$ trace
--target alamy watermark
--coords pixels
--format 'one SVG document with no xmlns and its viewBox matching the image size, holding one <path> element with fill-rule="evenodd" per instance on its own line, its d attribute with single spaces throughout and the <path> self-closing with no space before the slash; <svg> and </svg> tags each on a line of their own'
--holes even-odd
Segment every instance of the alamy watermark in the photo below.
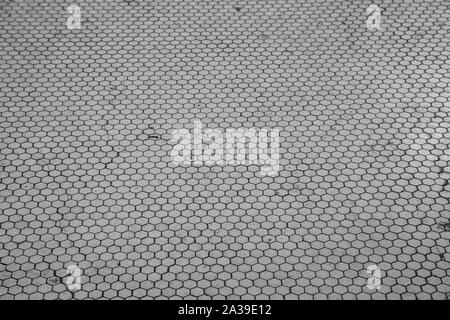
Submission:
<svg viewBox="0 0 450 320">
<path fill-rule="evenodd" d="M 367 19 L 366 23 L 367 27 L 370 31 L 380 30 L 381 26 L 381 8 L 375 4 L 371 4 L 366 10 L 366 14 L 370 15 Z"/>
<path fill-rule="evenodd" d="M 202 122 L 198 120 L 194 120 L 194 126 L 192 134 L 187 128 L 177 129 L 172 132 L 172 141 L 177 143 L 174 147 L 171 154 L 172 162 L 179 165 L 261 165 L 260 174 L 272 176 L 277 174 L 280 169 L 280 155 L 279 150 L 280 144 L 279 131 L 278 129 L 234 128 L 229 128 L 225 130 L 204 128 Z"/>
<path fill-rule="evenodd" d="M 68 17 L 66 22 L 67 28 L 71 30 L 76 29 L 81 29 L 81 8 L 77 5 L 73 4 L 68 7 L 67 6 L 67 11 L 70 15 Z"/>
<path fill-rule="evenodd" d="M 68 275 L 69 273 L 70 275 L 67 280 L 66 283 L 67 286 L 70 291 L 74 291 L 81 290 L 81 284 L 82 270 L 78 267 L 75 265 L 69 265 L 66 271 Z"/>
<path fill-rule="evenodd" d="M 373 264 L 368 266 L 366 272 L 370 277 L 367 280 L 367 288 L 370 290 L 379 290 L 381 289 L 382 279 L 381 268 L 380 268 L 376 265 Z"/>
</svg>

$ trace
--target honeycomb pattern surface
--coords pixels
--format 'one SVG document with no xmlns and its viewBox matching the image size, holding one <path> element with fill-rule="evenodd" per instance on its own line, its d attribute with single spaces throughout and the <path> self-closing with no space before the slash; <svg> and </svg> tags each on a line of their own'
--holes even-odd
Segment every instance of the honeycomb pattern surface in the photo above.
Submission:
<svg viewBox="0 0 450 320">
<path fill-rule="evenodd" d="M 450 115 L 449 2 L 444 0 L 375 1 L 319 0 L 159 0 L 153 1 L 1 0 L 0 13 L 0 299 L 449 299 L 450 173 Z M 171 159 L 173 129 L 191 128 L 196 119 L 209 128 L 268 128 L 280 130 L 280 170 L 275 176 L 260 176 L 258 165 L 175 165 Z M 77 265 L 82 271 L 82 289 L 73 292 L 66 286 L 68 265 Z M 375 2 L 382 9 L 380 30 L 368 30 L 366 9 Z M 378 291 L 367 288 L 367 268 L 374 263 L 382 270 L 382 286 Z M 81 8 L 81 29 L 67 29 L 68 7 L 74 3 Z"/>
</svg>

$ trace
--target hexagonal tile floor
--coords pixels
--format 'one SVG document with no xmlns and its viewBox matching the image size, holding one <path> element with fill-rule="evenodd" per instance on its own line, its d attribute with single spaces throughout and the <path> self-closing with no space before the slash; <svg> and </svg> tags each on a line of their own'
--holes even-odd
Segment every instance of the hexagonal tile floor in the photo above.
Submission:
<svg viewBox="0 0 450 320">
<path fill-rule="evenodd" d="M 147 1 L 4 0 L 0 2 L 0 298 L 5 299 L 164 298 L 237 299 L 446 299 L 449 292 L 450 107 L 449 102 L 449 1 L 441 0 L 376 1 L 381 13 L 380 27 L 370 29 L 366 22 L 376 13 L 365 12 L 373 1 L 319 0 L 171 0 Z M 171 158 L 173 129 L 191 129 L 196 118 L 210 129 L 266 128 L 279 130 L 280 169 L 276 175 L 260 176 L 258 165 L 175 165 Z M 72 264 L 82 272 L 79 291 L 71 288 L 77 278 L 67 272 Z M 76 29 L 76 11 L 67 12 L 69 5 L 79 5 L 81 26 Z"/>
</svg>

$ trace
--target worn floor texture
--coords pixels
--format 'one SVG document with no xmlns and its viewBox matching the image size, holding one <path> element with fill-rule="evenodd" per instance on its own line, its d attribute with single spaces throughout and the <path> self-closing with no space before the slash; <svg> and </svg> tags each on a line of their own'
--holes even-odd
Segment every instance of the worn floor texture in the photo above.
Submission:
<svg viewBox="0 0 450 320">
<path fill-rule="evenodd" d="M 92 299 L 97 298 L 208 299 L 448 299 L 450 290 L 449 267 L 450 203 L 449 0 L 344 1 L 328 0 L 167 0 L 149 1 L 1 0 L 0 7 L 0 299 Z M 195 118 L 209 128 L 267 128 L 280 130 L 280 170 L 276 176 L 260 176 L 258 165 L 175 165 L 171 159 L 173 129 L 191 128 Z M 368 31 L 366 8 L 375 3 L 381 7 L 381 29 Z M 82 269 L 82 289 L 73 292 L 66 286 L 70 264 Z M 68 5 L 81 6 L 81 29 L 69 30 L 66 25 Z M 382 287 L 378 290 L 367 288 L 369 265 L 380 267 Z"/>
</svg>

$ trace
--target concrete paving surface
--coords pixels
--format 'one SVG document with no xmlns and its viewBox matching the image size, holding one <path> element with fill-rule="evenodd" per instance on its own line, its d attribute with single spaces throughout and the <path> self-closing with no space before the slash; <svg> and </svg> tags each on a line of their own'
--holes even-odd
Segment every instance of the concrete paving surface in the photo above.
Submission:
<svg viewBox="0 0 450 320">
<path fill-rule="evenodd" d="M 153 1 L 1 0 L 0 13 L 0 299 L 448 299 L 450 295 L 449 263 L 450 209 L 450 89 L 450 2 L 445 0 L 259 0 L 159 0 Z M 175 164 L 172 158 L 174 129 L 192 130 L 196 119 L 209 129 L 279 130 L 279 170 L 273 175 L 261 175 L 259 164 Z M 380 10 L 378 27 L 369 29 L 367 8 L 375 3 Z M 68 20 L 75 15 L 70 6 L 79 7 L 80 27 Z"/>
</svg>

